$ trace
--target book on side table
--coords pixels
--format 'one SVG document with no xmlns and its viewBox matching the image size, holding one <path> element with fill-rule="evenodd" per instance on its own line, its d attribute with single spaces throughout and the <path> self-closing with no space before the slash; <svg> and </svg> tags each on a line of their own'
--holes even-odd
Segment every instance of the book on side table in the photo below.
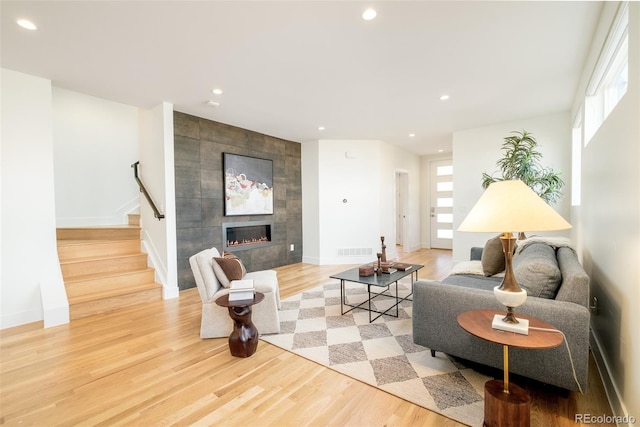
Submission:
<svg viewBox="0 0 640 427">
<path fill-rule="evenodd" d="M 231 281 L 229 292 L 229 301 L 254 300 L 255 291 L 254 287 L 253 280 L 249 279 L 245 279 L 243 280 L 237 280 Z"/>
</svg>

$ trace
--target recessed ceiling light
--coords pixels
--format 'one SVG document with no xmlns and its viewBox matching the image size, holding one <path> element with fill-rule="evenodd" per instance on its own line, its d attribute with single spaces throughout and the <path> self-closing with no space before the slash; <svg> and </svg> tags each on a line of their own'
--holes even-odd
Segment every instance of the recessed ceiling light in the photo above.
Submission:
<svg viewBox="0 0 640 427">
<path fill-rule="evenodd" d="M 216 95 L 220 95 L 224 92 L 221 89 L 217 88 L 216 88 L 211 91 L 211 92 Z"/>
<path fill-rule="evenodd" d="M 362 17 L 365 20 L 372 20 L 377 16 L 377 12 L 372 8 L 368 8 L 363 12 Z"/>
<path fill-rule="evenodd" d="M 24 19 L 20 19 L 16 21 L 18 25 L 22 27 L 23 28 L 34 31 L 35 30 L 37 30 L 37 26 L 32 22 L 28 20 Z"/>
<path fill-rule="evenodd" d="M 410 133 L 409 136 L 410 137 L 412 138 L 416 136 L 415 135 L 414 133 Z"/>
<path fill-rule="evenodd" d="M 440 100 L 447 100 L 451 97 L 450 96 L 445 94 L 446 95 L 442 95 L 440 98 Z"/>
<path fill-rule="evenodd" d="M 318 130 L 321 131 L 325 130 L 325 127 L 324 126 L 320 126 L 319 125 Z"/>
<path fill-rule="evenodd" d="M 215 101 L 209 100 L 206 104 L 211 107 L 216 107 L 220 106 L 220 103 Z"/>
</svg>

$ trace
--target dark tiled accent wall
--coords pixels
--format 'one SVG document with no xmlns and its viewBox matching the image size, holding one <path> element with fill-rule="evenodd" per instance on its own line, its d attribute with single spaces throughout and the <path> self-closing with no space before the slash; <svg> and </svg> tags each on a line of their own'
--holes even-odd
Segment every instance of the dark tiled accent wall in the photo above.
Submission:
<svg viewBox="0 0 640 427">
<path fill-rule="evenodd" d="M 273 222 L 272 237 L 273 245 L 265 247 L 233 252 L 244 262 L 248 272 L 301 262 L 302 258 L 302 205 L 301 182 L 301 151 L 299 143 L 288 141 L 174 111 L 174 138 L 178 271 L 178 283 L 181 290 L 195 287 L 195 282 L 187 258 L 203 249 L 213 247 L 222 248 L 222 223 L 269 220 Z M 224 216 L 222 155 L 225 152 L 273 160 L 274 184 L 274 215 Z M 295 251 L 290 251 L 290 244 L 294 244 Z"/>
</svg>

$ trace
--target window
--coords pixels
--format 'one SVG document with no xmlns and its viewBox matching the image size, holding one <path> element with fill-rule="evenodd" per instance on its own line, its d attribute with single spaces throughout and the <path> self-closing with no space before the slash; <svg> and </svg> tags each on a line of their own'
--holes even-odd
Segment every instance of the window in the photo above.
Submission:
<svg viewBox="0 0 640 427">
<path fill-rule="evenodd" d="M 628 83 L 628 2 L 622 2 L 601 52 L 586 90 L 585 103 L 585 135 L 584 144 L 588 144 L 601 125 L 626 92 Z"/>
</svg>

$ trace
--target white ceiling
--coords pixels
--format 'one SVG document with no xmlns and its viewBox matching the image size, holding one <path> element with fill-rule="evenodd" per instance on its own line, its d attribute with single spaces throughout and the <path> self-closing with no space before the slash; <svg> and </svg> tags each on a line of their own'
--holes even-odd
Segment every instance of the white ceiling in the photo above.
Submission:
<svg viewBox="0 0 640 427">
<path fill-rule="evenodd" d="M 450 151 L 452 131 L 569 110 L 602 5 L 598 2 L 465 2 L 407 1 L 367 2 L 357 1 L 194 1 L 80 2 L 46 1 L 1 1 L 1 66 L 51 80 L 55 86 L 143 108 L 154 107 L 164 100 L 173 104 L 176 110 L 298 142 L 321 139 L 351 139 L 382 140 L 420 154 L 433 154 L 439 150 Z M 15 25 L 17 18 L 29 18 L 39 27 L 33 33 Z M 374 6 L 379 15 L 371 22 L 360 17 L 367 6 Z M 209 99 L 221 103 L 217 109 L 204 105 Z M 210 91 L 217 86 L 225 92 L 216 97 Z M 449 101 L 440 101 L 441 94 L 450 94 Z"/>
</svg>

